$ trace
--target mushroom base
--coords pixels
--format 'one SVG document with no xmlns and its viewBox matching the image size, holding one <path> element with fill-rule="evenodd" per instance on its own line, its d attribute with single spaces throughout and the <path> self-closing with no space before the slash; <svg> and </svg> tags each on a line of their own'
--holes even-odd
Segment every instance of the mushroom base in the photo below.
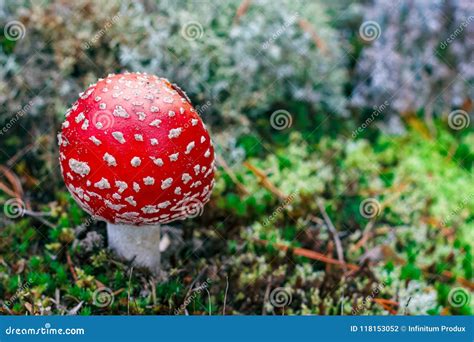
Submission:
<svg viewBox="0 0 474 342">
<path fill-rule="evenodd" d="M 113 250 L 121 257 L 127 260 L 132 261 L 135 266 L 143 267 L 147 268 L 156 275 L 160 275 L 160 225 L 148 226 L 139 226 L 115 224 L 107 223 L 108 243 L 109 247 Z"/>
</svg>

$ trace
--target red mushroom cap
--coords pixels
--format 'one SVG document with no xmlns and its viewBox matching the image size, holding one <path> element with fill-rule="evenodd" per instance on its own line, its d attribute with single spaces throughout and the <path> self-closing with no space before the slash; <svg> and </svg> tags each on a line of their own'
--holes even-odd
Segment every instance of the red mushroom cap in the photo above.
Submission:
<svg viewBox="0 0 474 342">
<path fill-rule="evenodd" d="M 165 223 L 200 214 L 204 205 L 209 199 L 214 183 L 214 149 L 206 128 L 184 92 L 164 78 L 138 73 L 126 73 L 107 77 L 90 86 L 66 113 L 66 119 L 58 136 L 60 151 L 60 164 L 64 180 L 72 195 L 82 208 L 94 216 L 109 222 L 139 225 Z"/>
</svg>

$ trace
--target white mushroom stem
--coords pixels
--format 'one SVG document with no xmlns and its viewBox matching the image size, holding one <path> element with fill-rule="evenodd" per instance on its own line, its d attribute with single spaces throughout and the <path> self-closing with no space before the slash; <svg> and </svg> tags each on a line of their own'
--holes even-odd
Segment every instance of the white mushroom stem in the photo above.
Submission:
<svg viewBox="0 0 474 342">
<path fill-rule="evenodd" d="M 133 260 L 134 265 L 147 268 L 156 275 L 160 275 L 160 232 L 161 228 L 160 225 L 146 226 L 138 226 L 107 223 L 108 243 L 110 248 L 116 252 L 121 257 L 127 260 Z"/>
</svg>

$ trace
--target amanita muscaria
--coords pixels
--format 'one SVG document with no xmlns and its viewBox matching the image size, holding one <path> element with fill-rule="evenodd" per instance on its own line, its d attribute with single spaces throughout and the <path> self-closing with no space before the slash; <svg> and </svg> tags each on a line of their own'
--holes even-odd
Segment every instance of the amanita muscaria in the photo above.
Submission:
<svg viewBox="0 0 474 342">
<path fill-rule="evenodd" d="M 124 73 L 107 77 L 90 86 L 66 113 L 66 119 L 62 125 L 62 131 L 58 136 L 60 151 L 60 164 L 64 180 L 70 192 L 79 205 L 95 218 L 106 221 L 109 245 L 117 254 L 156 273 L 160 271 L 160 224 L 195 216 L 201 212 L 204 205 L 209 200 L 214 183 L 214 150 L 209 134 L 201 119 L 184 92 L 164 78 L 138 73 Z"/>
</svg>

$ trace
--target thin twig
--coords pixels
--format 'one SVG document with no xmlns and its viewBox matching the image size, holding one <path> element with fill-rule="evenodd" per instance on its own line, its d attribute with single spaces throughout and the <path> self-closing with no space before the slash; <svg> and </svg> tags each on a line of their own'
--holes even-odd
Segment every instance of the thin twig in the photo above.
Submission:
<svg viewBox="0 0 474 342">
<path fill-rule="evenodd" d="M 13 191 L 16 195 L 12 197 L 15 197 L 22 198 L 23 194 L 23 189 L 20 181 L 17 175 L 12 171 L 8 168 L 2 165 L 0 165 L 0 170 L 4 175 L 12 186 L 13 187 Z"/>
<path fill-rule="evenodd" d="M 260 184 L 268 190 L 282 201 L 286 200 L 289 197 L 286 195 L 281 191 L 270 181 L 265 173 L 257 167 L 246 161 L 242 164 L 251 171 L 259 180 Z"/>
<path fill-rule="evenodd" d="M 37 212 L 25 209 L 24 211 L 23 209 L 23 213 L 30 216 L 35 217 L 51 217 L 52 215 L 52 213 L 48 212 Z"/>
<path fill-rule="evenodd" d="M 455 279 L 458 283 L 468 288 L 472 291 L 474 291 L 474 284 L 473 282 L 461 277 L 457 277 L 451 272 L 447 270 L 444 270 L 440 275 L 451 279 Z M 428 272 L 428 268 L 426 265 L 425 267 L 421 269 L 428 275 L 432 275 L 433 277 L 433 274 Z"/>
<path fill-rule="evenodd" d="M 282 251 L 287 251 L 290 249 L 292 250 L 293 254 L 309 258 L 310 259 L 317 260 L 322 262 L 344 267 L 344 266 L 352 270 L 358 270 L 361 268 L 357 265 L 346 263 L 342 263 L 338 260 L 328 257 L 323 254 L 310 250 L 302 248 L 293 248 L 283 244 L 275 243 L 271 245 Z M 263 245 L 268 245 L 269 241 L 256 239 L 255 241 Z"/>
<path fill-rule="evenodd" d="M 75 283 L 77 283 L 78 280 L 77 275 L 74 268 L 69 251 L 66 251 L 66 260 L 69 267 Z"/>
<path fill-rule="evenodd" d="M 270 294 L 270 290 L 272 282 L 272 276 L 269 276 L 267 281 L 267 285 L 264 296 L 262 308 L 262 315 L 266 315 L 265 305 L 267 302 Z"/>
<path fill-rule="evenodd" d="M 241 16 L 243 16 L 247 11 L 251 3 L 251 0 L 243 0 L 236 12 L 236 14 L 234 18 L 234 24 L 237 24 Z"/>
<path fill-rule="evenodd" d="M 12 197 L 17 197 L 17 194 L 6 186 L 3 182 L 0 181 L 0 190 L 1 190 L 7 194 Z"/>
<path fill-rule="evenodd" d="M 133 265 L 130 270 L 129 282 L 128 286 L 127 297 L 127 315 L 130 315 L 130 305 L 129 307 L 130 300 L 130 296 L 131 282 L 133 271 Z"/>
<path fill-rule="evenodd" d="M 28 153 L 36 144 L 36 141 L 33 145 L 33 143 L 27 145 L 21 149 L 16 152 L 6 163 L 8 167 L 12 167 L 18 160 L 19 159 Z"/>
<path fill-rule="evenodd" d="M 399 303 L 395 301 L 389 299 L 379 298 L 374 298 L 374 301 L 381 302 L 379 303 L 383 303 L 393 306 L 399 306 Z"/>
<path fill-rule="evenodd" d="M 237 188 L 241 193 L 242 194 L 246 196 L 250 194 L 250 193 L 243 184 L 239 181 L 237 177 L 233 171 L 228 165 L 226 161 L 220 155 L 216 154 L 217 163 L 219 164 L 229 176 L 234 183 L 236 184 Z"/>
<path fill-rule="evenodd" d="M 209 311 L 209 313 L 210 317 L 212 315 L 212 311 L 211 298 L 210 293 L 206 287 L 205 290 L 208 294 Z"/>
<path fill-rule="evenodd" d="M 23 214 L 25 214 L 39 221 L 45 225 L 51 228 L 55 228 L 56 226 L 56 225 L 47 220 L 42 217 L 45 216 L 52 216 L 47 213 L 39 213 L 28 210 L 24 209 L 26 210 L 23 210 Z"/>
<path fill-rule="evenodd" d="M 341 302 L 340 311 L 341 309 L 341 316 L 345 315 L 344 314 L 344 297 L 345 299 L 344 292 L 344 287 L 342 287 Z"/>
<path fill-rule="evenodd" d="M 207 269 L 207 267 L 203 269 L 202 269 L 197 276 L 189 286 L 188 289 L 187 294 L 186 292 L 184 303 L 188 297 L 193 290 L 195 284 L 202 276 Z"/>
<path fill-rule="evenodd" d="M 394 189 L 394 193 L 381 203 L 379 209 L 380 213 L 390 204 L 392 203 L 402 195 L 403 191 L 409 184 L 404 183 L 399 184 L 395 184 L 388 189 L 389 194 Z M 376 221 L 377 215 L 368 222 L 363 231 L 362 237 L 349 249 L 353 252 L 364 246 L 367 242 L 370 237 L 370 233 L 371 233 Z"/>
<path fill-rule="evenodd" d="M 378 298 L 374 298 L 373 301 L 378 304 L 382 306 L 385 310 L 390 312 L 392 314 L 396 314 L 397 312 L 398 311 L 393 308 L 393 306 L 399 307 L 399 303 L 396 302 L 388 299 Z"/>
<path fill-rule="evenodd" d="M 360 248 L 365 245 L 368 240 L 370 236 L 370 234 L 375 223 L 375 222 L 372 218 L 367 224 L 363 231 L 363 233 L 361 239 L 354 244 L 350 249 L 353 252 L 357 251 Z"/>
<path fill-rule="evenodd" d="M 225 315 L 226 309 L 226 304 L 228 289 L 229 285 L 228 276 L 226 276 L 226 286 L 224 298 L 223 311 L 223 315 Z"/>
<path fill-rule="evenodd" d="M 189 284 L 188 290 L 184 298 L 183 303 L 184 304 L 188 298 L 190 296 L 191 292 L 195 291 L 194 288 L 194 286 L 199 280 L 207 269 L 207 267 L 205 267 L 205 268 L 201 270 L 197 276 L 190 285 Z M 185 314 L 188 315 L 186 307 L 185 308 Z"/>
<path fill-rule="evenodd" d="M 345 264 L 344 256 L 341 242 L 339 238 L 338 233 L 336 229 L 326 211 L 323 202 L 318 198 L 316 201 L 320 211 L 329 230 L 334 240 L 339 261 L 343 264 Z M 346 267 L 343 267 L 345 272 L 346 271 Z"/>
<path fill-rule="evenodd" d="M 356 271 L 360 270 L 360 267 L 354 264 L 347 263 L 343 264 L 338 260 L 328 257 L 323 254 L 310 250 L 302 248 L 293 248 L 293 249 L 289 246 L 277 243 L 272 243 L 271 245 L 282 251 L 287 251 L 290 249 L 292 250 L 293 254 L 305 257 L 311 259 L 340 266 L 342 267 L 345 266 L 352 271 Z M 460 277 L 455 277 L 451 272 L 446 270 L 439 274 L 433 274 L 429 272 L 429 266 L 422 266 L 421 268 L 424 274 L 430 276 L 442 276 L 450 279 L 454 279 L 458 283 L 474 291 L 474 283 L 464 278 Z M 270 244 L 270 242 L 265 240 L 255 239 L 256 243 L 264 245 Z M 404 260 L 402 263 L 403 264 L 407 263 Z M 350 273 L 346 276 L 351 276 L 351 271 Z"/>
<path fill-rule="evenodd" d="M 313 40 L 318 49 L 325 55 L 329 54 L 328 53 L 328 50 L 324 41 L 322 40 L 313 27 L 310 22 L 305 19 L 300 19 L 298 23 L 301 28 L 312 37 Z"/>
<path fill-rule="evenodd" d="M 150 283 L 152 291 L 152 296 L 153 304 L 155 307 L 157 302 L 156 291 L 156 285 L 154 280 L 152 280 L 154 279 L 150 280 Z"/>
</svg>

